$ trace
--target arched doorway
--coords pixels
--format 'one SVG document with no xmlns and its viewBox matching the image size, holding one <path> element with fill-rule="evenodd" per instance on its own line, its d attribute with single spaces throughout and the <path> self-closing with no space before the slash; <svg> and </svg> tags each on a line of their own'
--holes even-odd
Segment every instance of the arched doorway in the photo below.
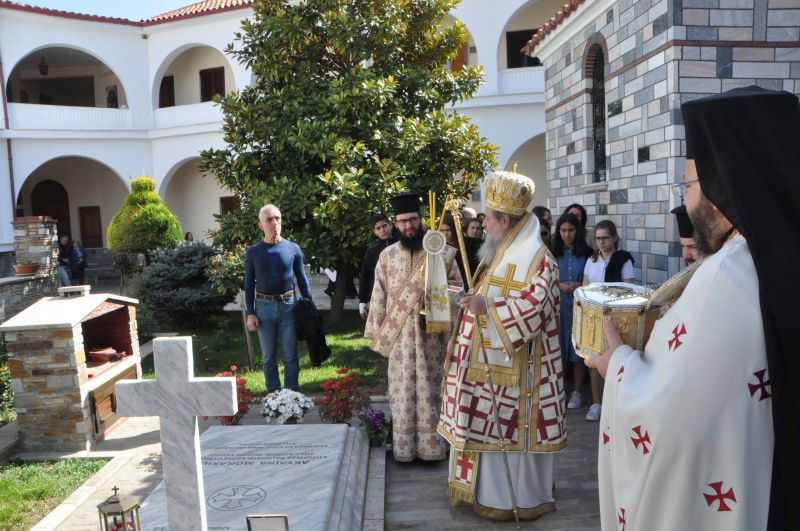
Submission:
<svg viewBox="0 0 800 531">
<path fill-rule="evenodd" d="M 221 187 L 213 175 L 202 172 L 199 167 L 200 158 L 192 158 L 177 164 L 168 173 L 159 191 L 164 200 L 164 204 L 178 217 L 184 230 L 193 233 L 194 241 L 210 241 L 208 234 L 210 230 L 215 230 L 219 228 L 218 223 L 214 216 L 228 212 L 233 208 L 238 208 L 238 198 L 231 191 Z"/>
<path fill-rule="evenodd" d="M 121 207 L 129 191 L 119 174 L 103 163 L 95 160 L 77 156 L 65 156 L 49 160 L 38 167 L 25 178 L 18 193 L 17 202 L 19 216 L 48 215 L 58 220 L 57 230 L 60 235 L 68 235 L 74 240 L 80 241 L 85 248 L 102 248 L 108 223 Z"/>
<path fill-rule="evenodd" d="M 38 216 L 49 216 L 57 220 L 57 230 L 59 235 L 71 235 L 71 227 L 69 213 L 69 199 L 66 189 L 58 182 L 51 180 L 44 180 L 35 185 L 31 193 L 31 206 L 33 215 Z"/>
</svg>

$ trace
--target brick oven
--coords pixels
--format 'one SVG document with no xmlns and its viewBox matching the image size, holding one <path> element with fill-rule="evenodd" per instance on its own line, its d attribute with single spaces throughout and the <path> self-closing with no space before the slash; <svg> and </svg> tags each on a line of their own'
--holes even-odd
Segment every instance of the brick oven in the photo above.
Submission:
<svg viewBox="0 0 800 531">
<path fill-rule="evenodd" d="M 89 294 L 89 286 L 59 288 L 59 296 L 44 297 L 0 326 L 6 338 L 22 451 L 78 451 L 92 448 L 117 421 L 114 385 L 119 379 L 141 379 L 141 369 L 135 310 L 138 300 L 111 294 Z"/>
</svg>

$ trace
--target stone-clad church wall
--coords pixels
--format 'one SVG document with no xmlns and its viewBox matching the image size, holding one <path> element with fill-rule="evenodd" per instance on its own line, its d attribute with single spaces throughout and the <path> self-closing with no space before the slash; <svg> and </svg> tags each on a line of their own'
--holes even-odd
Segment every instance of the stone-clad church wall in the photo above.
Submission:
<svg viewBox="0 0 800 531">
<path fill-rule="evenodd" d="M 546 66 L 546 165 L 550 191 L 550 205 L 556 215 L 574 201 L 586 205 L 591 226 L 601 219 L 612 219 L 620 230 L 621 245 L 635 256 L 637 279 L 646 283 L 660 283 L 679 270 L 681 264 L 677 228 L 669 211 L 680 202 L 671 195 L 670 186 L 683 178 L 685 148 L 680 103 L 696 98 L 749 84 L 800 93 L 800 0 L 647 0 L 601 1 L 583 3 L 533 50 Z M 605 57 L 606 182 L 594 182 L 594 174 L 591 60 L 599 49 Z"/>
</svg>

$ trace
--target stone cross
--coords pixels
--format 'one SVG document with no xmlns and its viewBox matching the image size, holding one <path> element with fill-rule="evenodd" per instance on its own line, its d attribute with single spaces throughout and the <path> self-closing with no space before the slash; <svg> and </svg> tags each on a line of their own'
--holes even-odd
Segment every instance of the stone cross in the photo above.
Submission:
<svg viewBox="0 0 800 531">
<path fill-rule="evenodd" d="M 231 416 L 238 410 L 235 378 L 226 377 L 194 378 L 191 337 L 156 338 L 153 342 L 156 380 L 121 381 L 116 384 L 117 412 L 118 416 L 159 416 L 162 451 L 162 463 L 167 505 L 168 528 L 172 531 L 187 530 L 207 530 L 207 523 L 197 416 Z"/>
</svg>

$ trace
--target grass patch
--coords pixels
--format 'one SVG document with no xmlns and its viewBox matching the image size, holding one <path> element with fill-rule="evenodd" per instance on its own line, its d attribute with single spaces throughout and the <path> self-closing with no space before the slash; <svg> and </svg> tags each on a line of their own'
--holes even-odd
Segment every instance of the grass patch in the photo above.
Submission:
<svg viewBox="0 0 800 531">
<path fill-rule="evenodd" d="M 326 326 L 327 342 L 332 351 L 330 358 L 320 367 L 311 367 L 306 341 L 298 341 L 298 353 L 300 360 L 299 382 L 301 391 L 307 394 L 321 394 L 321 384 L 326 380 L 337 377 L 336 370 L 342 367 L 357 369 L 363 376 L 362 382 L 375 393 L 384 394 L 386 389 L 387 360 L 369 349 L 369 341 L 363 338 L 364 323 L 356 311 L 346 312 L 342 323 L 335 326 Z M 255 357 L 255 366 L 253 372 L 248 369 L 246 342 L 242 326 L 241 315 L 233 311 L 211 316 L 209 324 L 202 328 L 183 330 L 181 335 L 192 335 L 195 364 L 195 373 L 199 376 L 210 376 L 228 369 L 233 365 L 239 367 L 241 376 L 247 381 L 247 387 L 257 396 L 265 395 L 265 383 L 261 365 L 260 346 L 257 333 L 251 334 Z M 144 377 L 152 377 L 153 363 L 152 356 L 143 360 Z M 279 349 L 279 371 L 283 382 L 283 366 Z M 325 320 L 328 312 L 321 312 Z"/>
<path fill-rule="evenodd" d="M 54 462 L 46 462 L 8 465 L 0 468 L 0 530 L 8 530 L 29 529 L 45 516 L 103 466 L 107 461 L 103 459 L 67 459 Z"/>
</svg>

